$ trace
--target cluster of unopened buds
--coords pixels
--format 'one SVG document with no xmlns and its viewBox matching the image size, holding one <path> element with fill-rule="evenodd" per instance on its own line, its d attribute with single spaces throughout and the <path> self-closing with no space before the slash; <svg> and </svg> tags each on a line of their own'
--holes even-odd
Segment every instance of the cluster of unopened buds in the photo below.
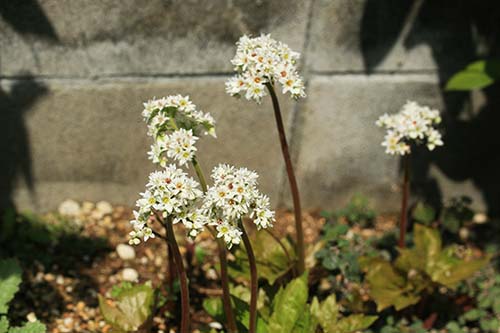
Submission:
<svg viewBox="0 0 500 333">
<path fill-rule="evenodd" d="M 242 232 L 238 226 L 239 221 L 245 217 L 251 218 L 256 225 L 258 229 L 272 227 L 274 220 L 274 212 L 270 210 L 269 198 L 261 193 L 257 188 L 257 180 L 258 176 L 256 173 L 245 168 L 237 168 L 228 165 L 222 164 L 213 169 L 211 177 L 214 183 L 208 190 L 204 199 L 203 207 L 203 211 L 209 219 L 210 224 L 215 225 L 218 233 L 217 237 L 223 237 L 229 248 L 234 244 L 240 244 Z"/>
<path fill-rule="evenodd" d="M 384 114 L 376 122 L 377 126 L 385 128 L 387 132 L 382 144 L 386 149 L 386 153 L 392 155 L 406 155 L 411 153 L 411 144 L 425 144 L 430 151 L 434 150 L 436 146 L 442 146 L 443 144 L 441 133 L 434 127 L 442 121 L 438 110 L 433 110 L 426 106 L 422 106 L 412 101 L 408 101 L 402 108 L 400 112 L 392 115 Z"/>
<path fill-rule="evenodd" d="M 266 96 L 266 84 L 274 85 L 276 83 L 281 84 L 283 93 L 290 93 L 292 97 L 296 99 L 306 97 L 305 92 L 304 81 L 298 73 L 296 67 L 300 54 L 291 50 L 286 44 L 275 40 L 268 35 L 263 34 L 259 37 L 251 38 L 245 35 L 241 37 L 237 43 L 237 49 L 235 57 L 231 60 L 235 70 L 238 74 L 226 82 L 226 92 L 233 96 L 245 96 L 246 99 L 261 102 L 262 97 Z"/>
</svg>

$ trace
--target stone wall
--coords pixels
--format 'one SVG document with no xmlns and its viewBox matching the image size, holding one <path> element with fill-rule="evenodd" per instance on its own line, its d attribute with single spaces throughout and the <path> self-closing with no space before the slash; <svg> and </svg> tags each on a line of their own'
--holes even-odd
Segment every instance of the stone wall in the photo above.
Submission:
<svg viewBox="0 0 500 333">
<path fill-rule="evenodd" d="M 379 114 L 396 111 L 408 98 L 446 111 L 445 125 L 455 144 L 434 154 L 418 153 L 414 160 L 416 183 L 415 191 L 421 194 L 449 196 L 466 193 L 475 198 L 479 206 L 493 205 L 499 192 L 481 180 L 481 170 L 456 168 L 478 156 L 462 153 L 475 148 L 459 144 L 477 135 L 472 131 L 459 132 L 462 122 L 470 125 L 483 112 L 477 106 L 464 118 L 462 110 L 472 101 L 466 94 L 447 94 L 442 91 L 443 82 L 454 72 L 478 57 L 479 40 L 470 25 L 477 24 L 468 7 L 452 5 L 457 1 L 345 0 L 215 0 L 211 1 L 191 0 L 91 0 L 85 1 L 31 0 L 18 4 L 7 1 L 0 5 L 0 88 L 2 175 L 2 202 L 13 200 L 22 208 L 50 209 L 66 198 L 81 200 L 104 200 L 132 205 L 152 167 L 145 155 L 149 142 L 140 116 L 141 102 L 151 97 L 178 93 L 189 94 L 200 108 L 213 114 L 218 124 L 218 140 L 204 139 L 199 152 L 206 172 L 219 161 L 244 165 L 259 172 L 263 189 L 270 194 L 274 205 L 291 206 L 270 103 L 258 107 L 253 103 L 233 99 L 224 93 L 224 81 L 231 76 L 230 60 L 235 50 L 234 44 L 241 34 L 270 33 L 303 54 L 301 67 L 307 83 L 308 98 L 297 104 L 280 95 L 305 207 L 330 209 L 345 204 L 354 193 L 368 194 L 380 210 L 392 210 L 398 207 L 398 160 L 385 155 L 380 144 L 384 133 L 373 125 Z M 472 104 L 484 107 L 492 97 L 479 94 Z M 494 175 L 498 160 L 484 162 Z M 479 129 L 482 134 L 491 121 L 491 117 Z"/>
</svg>

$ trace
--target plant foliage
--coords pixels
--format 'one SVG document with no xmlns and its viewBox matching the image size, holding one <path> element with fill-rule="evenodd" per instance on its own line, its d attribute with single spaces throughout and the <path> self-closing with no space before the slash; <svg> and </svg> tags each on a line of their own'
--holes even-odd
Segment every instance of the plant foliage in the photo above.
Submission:
<svg viewBox="0 0 500 333">
<path fill-rule="evenodd" d="M 418 302 L 424 293 L 432 293 L 436 288 L 441 287 L 455 289 L 460 282 L 470 277 L 477 271 L 484 267 L 489 261 L 489 256 L 479 259 L 474 259 L 469 252 L 460 250 L 456 244 L 443 248 L 441 239 L 437 230 L 417 224 L 414 233 L 414 247 L 410 249 L 400 249 L 400 255 L 393 264 L 383 259 L 362 257 L 359 262 L 366 273 L 365 279 L 370 289 L 370 295 L 377 304 L 378 312 L 393 305 L 398 311 Z"/>
<path fill-rule="evenodd" d="M 22 271 L 18 263 L 15 259 L 7 259 L 3 260 L 0 260 L 0 333 L 42 333 L 46 332 L 45 325 L 38 322 L 29 322 L 20 327 L 9 327 L 9 321 L 6 315 L 9 309 L 9 304 L 12 300 L 17 292 L 22 281 Z"/>
<path fill-rule="evenodd" d="M 113 332 L 119 333 L 126 332 L 135 332 L 149 319 L 152 314 L 154 305 L 155 292 L 150 283 L 132 286 L 128 285 L 112 290 L 115 297 L 114 302 L 109 302 L 99 295 L 99 306 L 102 314 L 107 323 L 113 327 Z"/>
<path fill-rule="evenodd" d="M 480 60 L 470 64 L 464 69 L 452 76 L 446 85 L 446 90 L 465 90 L 465 91 L 484 88 L 492 84 L 500 78 L 500 60 Z"/>
</svg>

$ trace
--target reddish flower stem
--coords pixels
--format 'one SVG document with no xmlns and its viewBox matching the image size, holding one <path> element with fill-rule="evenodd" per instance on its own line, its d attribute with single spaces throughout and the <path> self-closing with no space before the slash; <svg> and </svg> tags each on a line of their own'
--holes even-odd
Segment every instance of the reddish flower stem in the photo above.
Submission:
<svg viewBox="0 0 500 333">
<path fill-rule="evenodd" d="M 297 265 L 297 271 L 298 275 L 302 275 L 305 269 L 305 252 L 301 210 L 300 197 L 297 183 L 293 168 L 288 146 L 278 99 L 271 83 L 266 83 L 266 87 L 268 88 L 271 97 L 281 146 L 282 154 L 284 159 L 291 192 L 292 196 L 295 216 L 296 238 L 296 250 L 298 258 Z"/>
<path fill-rule="evenodd" d="M 177 272 L 179 277 L 181 293 L 181 320 L 180 333 L 188 333 L 190 324 L 189 296 L 188 282 L 187 277 L 186 271 L 183 263 L 183 259 L 178 246 L 173 229 L 171 220 L 167 219 L 164 224 L 166 229 L 166 234 L 168 242 L 171 248 L 175 264 L 176 264 Z"/>
<path fill-rule="evenodd" d="M 400 235 L 398 243 L 400 248 L 405 248 L 405 238 L 407 226 L 407 216 L 408 216 L 407 212 L 408 208 L 407 209 L 409 197 L 409 167 L 410 169 L 409 162 L 409 156 L 404 156 L 402 161 L 403 165 L 403 169 L 404 175 L 402 187 L 402 202 L 401 206 L 400 229 Z"/>
<path fill-rule="evenodd" d="M 250 289 L 251 295 L 250 300 L 250 304 L 249 333 L 256 333 L 257 317 L 257 308 L 258 286 L 258 277 L 257 273 L 256 260 L 249 238 L 245 229 L 242 220 L 239 221 L 239 226 L 242 232 L 242 238 L 247 254 L 249 262 L 251 279 L 251 285 Z"/>
</svg>

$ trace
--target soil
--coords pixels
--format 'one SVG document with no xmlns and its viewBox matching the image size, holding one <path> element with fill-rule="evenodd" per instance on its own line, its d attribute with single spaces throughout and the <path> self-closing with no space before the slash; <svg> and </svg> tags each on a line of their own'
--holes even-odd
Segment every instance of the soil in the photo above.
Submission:
<svg viewBox="0 0 500 333">
<path fill-rule="evenodd" d="M 9 315 L 13 322 L 18 324 L 36 318 L 46 324 L 49 332 L 55 333 L 76 332 L 110 332 L 111 327 L 105 322 L 99 310 L 97 294 L 109 297 L 112 287 L 123 280 L 122 272 L 126 268 L 131 268 L 138 272 L 139 282 L 152 281 L 153 285 L 158 287 L 165 283 L 167 274 L 167 261 L 166 248 L 162 240 L 154 239 L 135 247 L 136 257 L 131 260 L 122 260 L 115 250 L 117 245 L 127 243 L 130 230 L 131 209 L 121 206 L 112 207 L 106 212 L 99 211 L 94 203 L 82 203 L 80 211 L 65 219 L 65 223 L 74 224 L 78 230 L 77 235 L 62 244 L 52 245 L 31 249 L 27 260 L 21 260 L 25 272 L 21 289 L 12 303 Z M 197 263 L 195 258 L 188 266 L 188 273 L 190 277 L 192 322 L 193 332 L 197 332 L 199 328 L 207 326 L 211 319 L 202 309 L 202 301 L 205 297 L 220 295 L 216 266 L 215 244 L 209 233 L 203 233 L 196 239 L 196 246 L 201 247 L 207 255 L 202 263 Z M 316 211 L 303 215 L 306 244 L 314 244 L 325 222 Z M 280 237 L 293 233 L 294 218 L 292 213 L 279 210 L 273 233 Z M 154 317 L 153 331 L 158 333 L 175 332 L 176 320 L 166 318 L 163 312 Z M 183 255 L 191 248 L 185 240 L 185 231 L 176 225 L 177 236 Z M 37 255 L 48 254 L 51 260 L 50 264 L 45 263 Z M 49 223 L 59 214 L 47 214 L 43 219 Z M 179 318 L 174 312 L 172 318 Z"/>
</svg>

